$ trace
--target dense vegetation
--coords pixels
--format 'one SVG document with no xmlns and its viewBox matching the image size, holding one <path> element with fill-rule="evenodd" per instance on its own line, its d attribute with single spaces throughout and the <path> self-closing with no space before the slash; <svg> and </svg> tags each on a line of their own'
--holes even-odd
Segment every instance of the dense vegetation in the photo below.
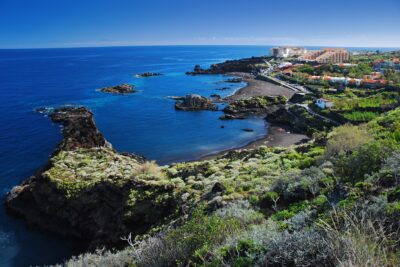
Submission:
<svg viewBox="0 0 400 267">
<path fill-rule="evenodd" d="M 149 235 L 134 239 L 126 237 L 130 246 L 119 252 L 100 251 L 90 254 L 85 254 L 66 262 L 66 266 L 106 265 L 111 266 L 304 266 L 398 266 L 400 262 L 399 232 L 400 196 L 400 108 L 378 116 L 367 124 L 339 126 L 309 143 L 286 149 L 261 147 L 254 150 L 231 152 L 221 157 L 201 162 L 184 163 L 163 167 L 161 172 L 143 171 L 142 177 L 156 183 L 169 183 L 175 185 L 175 191 L 189 203 L 180 220 L 160 228 Z"/>
</svg>

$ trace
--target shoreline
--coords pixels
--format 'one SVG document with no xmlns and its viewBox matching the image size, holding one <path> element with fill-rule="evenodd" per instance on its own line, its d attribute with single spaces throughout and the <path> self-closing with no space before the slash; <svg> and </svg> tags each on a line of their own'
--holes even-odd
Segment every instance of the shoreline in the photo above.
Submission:
<svg viewBox="0 0 400 267">
<path fill-rule="evenodd" d="M 247 73 L 237 72 L 233 72 L 229 73 L 226 73 L 226 75 L 242 78 L 242 79 L 246 84 L 245 86 L 237 90 L 232 94 L 224 98 L 224 100 L 231 101 L 239 100 L 245 98 L 253 97 L 258 96 L 284 96 L 288 98 L 294 95 L 293 91 L 287 88 L 265 81 L 261 80 L 257 80 L 255 76 L 251 74 Z"/>
<path fill-rule="evenodd" d="M 219 151 L 202 156 L 195 160 L 191 160 L 186 162 L 191 162 L 209 160 L 224 155 L 230 151 L 241 150 L 255 149 L 261 146 L 274 147 L 282 147 L 287 148 L 293 145 L 304 143 L 310 140 L 310 138 L 303 134 L 296 133 L 292 133 L 287 125 L 269 124 L 267 128 L 267 132 L 264 136 L 251 141 L 244 145 L 240 146 L 236 148 L 232 148 Z"/>
<path fill-rule="evenodd" d="M 225 154 L 230 151 L 248 149 L 254 149 L 261 146 L 274 147 L 287 147 L 308 141 L 310 138 L 304 134 L 292 133 L 289 126 L 280 124 L 272 124 L 267 121 L 268 125 L 266 128 L 266 133 L 261 137 L 251 141 L 244 145 L 235 148 L 231 148 L 219 151 L 202 156 L 196 160 L 191 160 L 188 162 L 200 161 L 212 159 Z M 226 75 L 242 78 L 247 85 L 237 90 L 231 95 L 224 98 L 228 102 L 258 96 L 283 96 L 290 98 L 294 93 L 292 90 L 269 82 L 255 79 L 255 76 L 251 74 L 238 72 L 233 72 L 229 73 L 226 73 Z"/>
</svg>

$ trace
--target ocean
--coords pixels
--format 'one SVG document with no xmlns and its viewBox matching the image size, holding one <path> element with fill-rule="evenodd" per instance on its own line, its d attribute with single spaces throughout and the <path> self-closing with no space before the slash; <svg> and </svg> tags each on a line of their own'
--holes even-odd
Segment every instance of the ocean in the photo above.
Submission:
<svg viewBox="0 0 400 267">
<path fill-rule="evenodd" d="M 185 75 L 185 71 L 191 71 L 196 63 L 204 67 L 226 60 L 268 54 L 269 46 L 160 46 L 156 47 L 125 47 L 15 50 L 0 50 L 0 193 L 2 202 L 10 189 L 42 168 L 62 137 L 60 127 L 34 110 L 41 107 L 55 107 L 65 105 L 85 105 L 93 111 L 97 126 L 114 148 L 122 152 L 134 152 L 162 164 L 196 159 L 214 152 L 242 146 L 266 134 L 267 126 L 263 119 L 257 118 L 244 120 L 222 121 L 218 119 L 222 112 L 203 111 L 197 112 L 175 111 L 174 101 L 165 97 L 170 96 L 180 96 L 192 93 L 208 96 L 212 94 L 229 95 L 246 84 L 225 83 L 227 77 L 222 75 L 190 76 Z M 70 240 L 65 240 L 55 235 L 29 228 L 23 221 L 7 214 L 2 204 L 0 210 L 0 266 L 21 266 L 55 264 L 81 252 L 83 247 Z M 137 93 L 129 95 L 112 95 L 99 92 L 97 89 L 123 83 L 136 84 Z M 133 75 L 144 72 L 161 72 L 162 76 L 136 79 Z M 249 127 L 253 132 L 242 131 Z M 224 87 L 229 87 L 223 91 L 217 90 Z"/>
</svg>

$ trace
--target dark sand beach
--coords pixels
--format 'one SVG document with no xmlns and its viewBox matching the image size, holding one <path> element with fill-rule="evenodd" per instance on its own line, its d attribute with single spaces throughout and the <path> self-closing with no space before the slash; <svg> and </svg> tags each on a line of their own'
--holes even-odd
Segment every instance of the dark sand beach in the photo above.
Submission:
<svg viewBox="0 0 400 267">
<path fill-rule="evenodd" d="M 240 89 L 231 96 L 227 97 L 228 100 L 237 100 L 243 98 L 247 98 L 257 96 L 265 96 L 263 95 L 274 96 L 283 95 L 289 98 L 295 93 L 294 91 L 282 86 L 277 85 L 272 83 L 256 79 L 254 75 L 246 73 L 230 73 L 230 75 L 241 77 L 247 84 L 246 86 Z"/>
<path fill-rule="evenodd" d="M 288 147 L 308 141 L 310 138 L 304 134 L 294 133 L 291 132 L 289 127 L 285 125 L 276 125 L 269 123 L 265 136 L 251 142 L 246 145 L 239 148 L 225 150 L 204 156 L 199 160 L 207 160 L 222 155 L 231 150 L 252 149 L 262 146 L 275 147 Z M 247 84 L 246 86 L 238 90 L 233 95 L 226 98 L 228 100 L 237 100 L 251 97 L 268 95 L 271 96 L 283 95 L 289 98 L 294 94 L 294 91 L 284 87 L 276 85 L 272 83 L 255 79 L 254 75 L 243 73 L 230 73 L 230 75 L 241 77 Z"/>
</svg>

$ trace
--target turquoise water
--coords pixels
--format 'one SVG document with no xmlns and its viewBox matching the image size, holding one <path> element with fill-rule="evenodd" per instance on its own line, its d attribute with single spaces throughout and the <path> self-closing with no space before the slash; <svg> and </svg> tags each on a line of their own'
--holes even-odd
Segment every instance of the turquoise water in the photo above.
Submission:
<svg viewBox="0 0 400 267">
<path fill-rule="evenodd" d="M 195 159 L 214 152 L 244 145 L 266 133 L 266 125 L 262 119 L 223 121 L 218 119 L 222 112 L 203 111 L 199 112 L 174 111 L 174 101 L 165 96 L 195 93 L 206 96 L 216 93 L 224 96 L 232 93 L 245 84 L 230 84 L 223 82 L 228 78 L 222 75 L 198 76 L 186 76 L 185 72 L 191 70 L 195 64 L 200 64 L 204 67 L 229 59 L 268 54 L 268 47 L 247 47 L 227 46 L 209 47 L 171 46 L 169 47 L 129 47 L 107 48 L 51 49 L 21 50 L 0 50 L 0 186 L 2 201 L 9 190 L 43 166 L 61 138 L 60 127 L 33 110 L 39 107 L 54 107 L 67 104 L 88 106 L 94 113 L 98 127 L 117 150 L 139 153 L 162 164 Z M 54 264 L 82 251 L 82 247 L 71 241 L 64 240 L 59 237 L 28 228 L 22 221 L 6 214 L 3 204 L 0 209 L 0 266 L 23 266 L 41 264 Z M 122 96 L 105 94 L 95 90 L 99 88 L 121 83 L 131 83 L 137 85 L 138 93 Z M 146 78 L 135 78 L 134 74 L 146 72 L 162 72 L 162 76 Z M 255 132 L 244 132 L 242 128 L 252 128 Z M 230 87 L 225 91 L 216 90 L 223 87 Z"/>
</svg>

